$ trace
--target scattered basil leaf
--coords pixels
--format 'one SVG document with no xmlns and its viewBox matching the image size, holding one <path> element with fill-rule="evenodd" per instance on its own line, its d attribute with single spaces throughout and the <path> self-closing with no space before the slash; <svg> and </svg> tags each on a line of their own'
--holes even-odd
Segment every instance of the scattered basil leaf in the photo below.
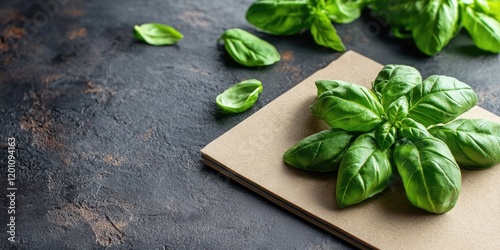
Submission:
<svg viewBox="0 0 500 250">
<path fill-rule="evenodd" d="M 406 194 L 411 203 L 415 206 L 433 213 L 445 213 L 454 207 L 458 198 L 461 187 L 461 172 L 452 154 L 446 144 L 437 138 L 431 137 L 418 140 L 412 140 L 406 139 L 396 145 L 393 155 L 393 160 L 402 179 Z"/>
<path fill-rule="evenodd" d="M 291 35 L 296 34 L 305 29 L 309 28 L 311 24 L 309 20 L 310 15 L 309 0 L 256 0 L 249 8 L 246 13 L 246 17 L 247 21 L 256 27 L 266 32 L 276 35 Z"/>
<path fill-rule="evenodd" d="M 315 84 L 317 88 L 317 96 L 319 96 L 323 93 L 330 90 L 340 86 L 347 85 L 351 85 L 353 84 L 344 81 L 336 80 L 319 80 L 315 82 Z"/>
<path fill-rule="evenodd" d="M 216 101 L 217 105 L 223 110 L 228 113 L 239 113 L 243 112 L 247 110 L 254 105 L 263 89 L 262 83 L 258 80 L 254 79 L 249 79 L 236 84 L 232 86 L 216 97 Z"/>
<path fill-rule="evenodd" d="M 477 46 L 478 47 L 483 50 L 498 53 L 500 52 L 500 21 L 483 13 L 474 11 L 471 7 L 465 7 L 465 10 L 463 14 L 462 21 L 465 28 L 469 33 Z"/>
<path fill-rule="evenodd" d="M 381 150 L 383 151 L 389 148 L 393 145 L 396 140 L 396 129 L 390 122 L 386 122 L 381 126 L 377 129 L 375 131 L 375 137 L 378 145 Z"/>
<path fill-rule="evenodd" d="M 330 19 L 323 13 L 317 13 L 312 24 L 311 29 L 311 33 L 316 43 L 319 45 L 330 48 L 336 51 L 345 51 L 346 49 L 340 37 L 339 37 L 335 28 L 332 24 Z"/>
<path fill-rule="evenodd" d="M 477 101 L 477 96 L 473 90 L 466 84 L 454 78 L 445 76 L 437 76 L 435 75 L 428 78 L 420 84 L 414 87 L 410 93 L 409 98 L 410 102 L 408 116 L 412 118 L 416 121 L 426 126 L 442 123 L 446 123 L 456 118 L 460 115 L 476 105 Z"/>
<path fill-rule="evenodd" d="M 243 65 L 250 67 L 271 65 L 279 61 L 281 57 L 279 53 L 273 45 L 246 31 L 236 28 L 226 30 L 219 39 L 224 41 L 224 46 L 226 50 L 235 61 Z"/>
<path fill-rule="evenodd" d="M 358 203 L 384 190 L 390 183 L 392 175 L 392 167 L 390 161 L 390 150 L 383 151 L 378 147 L 373 133 L 369 134 L 364 134 L 358 137 L 347 150 L 341 162 L 339 169 L 336 186 L 336 200 L 339 207 L 342 208 L 346 206 Z"/>
<path fill-rule="evenodd" d="M 459 22 L 459 5 L 457 0 L 426 0 L 426 4 L 420 14 L 417 21 L 414 22 L 413 35 L 416 44 L 419 49 L 427 55 L 433 55 L 442 50 L 450 41 L 455 35 L 460 26 Z"/>
<path fill-rule="evenodd" d="M 171 45 L 175 44 L 183 38 L 183 35 L 173 27 L 167 25 L 156 23 L 147 23 L 139 26 L 137 25 L 134 26 L 134 34 L 137 39 L 144 42 L 154 46 Z"/>
<path fill-rule="evenodd" d="M 354 137 L 354 135 L 343 130 L 337 129 L 330 129 L 317 133 L 305 138 L 285 152 L 283 157 L 285 162 L 294 167 L 310 171 L 321 172 L 325 172 L 337 170 L 341 160 L 345 151 L 352 141 Z"/>
<path fill-rule="evenodd" d="M 445 125 L 435 126 L 428 130 L 434 136 L 440 139 L 446 143 L 450 149 L 458 164 L 462 167 L 473 169 L 483 169 L 488 168 L 500 162 L 500 124 L 482 119 L 459 119 Z"/>
<path fill-rule="evenodd" d="M 311 106 L 312 113 L 324 120 L 327 124 L 333 128 L 338 128 L 354 132 L 367 132 L 372 130 L 382 122 L 382 118 L 383 110 L 375 95 L 367 88 L 357 85 L 340 85 L 338 87 L 325 92 L 319 96 L 317 101 Z"/>
</svg>

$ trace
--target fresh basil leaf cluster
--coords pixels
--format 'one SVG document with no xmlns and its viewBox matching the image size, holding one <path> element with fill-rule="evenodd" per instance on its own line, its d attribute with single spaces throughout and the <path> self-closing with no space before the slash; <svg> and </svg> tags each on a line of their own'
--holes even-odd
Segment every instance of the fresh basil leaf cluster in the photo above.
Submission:
<svg viewBox="0 0 500 250">
<path fill-rule="evenodd" d="M 171 45 L 175 44 L 183 38 L 183 35 L 173 27 L 167 25 L 156 23 L 149 23 L 138 26 L 139 25 L 134 25 L 134 34 L 137 39 L 144 42 L 154 46 Z"/>
<path fill-rule="evenodd" d="M 256 27 L 268 33 L 276 35 L 292 35 L 297 34 L 306 29 L 309 29 L 316 43 L 322 46 L 330 48 L 337 51 L 345 51 L 345 47 L 335 28 L 332 24 L 332 21 L 339 23 L 347 23 L 357 19 L 360 15 L 361 11 L 366 5 L 365 0 L 256 0 L 249 8 L 246 13 L 246 17 L 247 21 Z"/>
<path fill-rule="evenodd" d="M 342 81 L 322 80 L 316 81 L 318 98 L 310 108 L 313 114 L 324 120 L 331 128 L 305 138 L 284 153 L 283 158 L 286 163 L 294 167 L 310 171 L 323 172 L 338 170 L 336 189 L 336 198 L 339 208 L 358 203 L 384 190 L 393 180 L 393 176 L 397 174 L 401 177 L 408 199 L 415 206 L 433 213 L 445 213 L 454 207 L 461 189 L 461 176 L 460 167 L 468 169 L 484 169 L 500 163 L 500 124 L 480 119 L 455 119 L 477 104 L 477 95 L 468 85 L 452 77 L 433 75 L 424 80 L 415 68 L 403 65 L 386 65 L 379 73 L 372 85 L 372 91 L 361 86 Z"/>
<path fill-rule="evenodd" d="M 234 60 L 242 65 L 250 67 L 271 65 L 281 60 L 280 54 L 274 46 L 266 41 L 246 31 L 236 28 L 226 30 L 219 39 L 223 41 L 225 49 Z"/>
<path fill-rule="evenodd" d="M 433 55 L 441 51 L 458 33 L 463 26 L 468 31 L 477 47 L 483 50 L 498 53 L 500 52 L 500 5 L 498 0 L 422 0 L 418 1 L 396 0 L 392 1 L 380 0 L 375 0 L 370 3 L 370 7 L 377 13 L 382 13 L 386 20 L 391 26 L 392 32 L 396 37 L 403 38 L 413 38 L 417 47 L 426 54 Z"/>
<path fill-rule="evenodd" d="M 252 107 L 257 100 L 259 96 L 263 89 L 261 81 L 254 79 L 250 79 L 238 83 L 232 86 L 216 97 L 216 101 L 217 105 L 223 110 L 228 113 L 240 113 L 245 111 Z"/>
<path fill-rule="evenodd" d="M 248 9 L 246 13 L 246 20 L 259 29 L 274 35 L 293 35 L 309 29 L 316 43 L 320 45 L 339 51 L 344 51 L 345 47 L 331 22 L 340 23 L 349 23 L 360 17 L 361 11 L 366 7 L 370 8 L 390 25 L 393 34 L 399 38 L 413 38 L 418 49 L 428 55 L 433 55 L 439 52 L 458 34 L 462 27 L 468 31 L 476 45 L 483 50 L 496 53 L 500 53 L 500 4 L 498 0 L 421 0 L 415 1 L 401 0 L 263 0 L 256 0 Z"/>
</svg>

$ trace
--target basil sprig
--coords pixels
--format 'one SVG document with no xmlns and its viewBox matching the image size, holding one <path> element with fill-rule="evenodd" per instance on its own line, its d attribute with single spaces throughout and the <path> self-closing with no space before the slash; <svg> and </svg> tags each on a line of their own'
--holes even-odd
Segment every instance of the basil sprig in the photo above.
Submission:
<svg viewBox="0 0 500 250">
<path fill-rule="evenodd" d="M 248 22 L 265 32 L 276 35 L 292 35 L 297 34 L 306 29 L 309 29 L 316 43 L 319 45 L 330 48 L 336 51 L 345 51 L 346 49 L 334 26 L 332 24 L 332 20 L 342 23 L 350 22 L 359 17 L 361 9 L 366 5 L 362 1 L 358 1 L 346 3 L 346 1 L 332 0 L 258 0 L 249 7 L 246 13 L 246 18 Z"/>
<path fill-rule="evenodd" d="M 500 5 L 498 0 L 432 0 L 410 1 L 396 1 L 376 0 L 371 2 L 369 6 L 377 13 L 381 13 L 386 17 L 387 21 L 391 26 L 392 32 L 396 37 L 403 38 L 413 38 L 417 47 L 424 53 L 428 55 L 433 55 L 439 52 L 448 45 L 451 40 L 458 34 L 462 27 L 466 29 L 472 38 L 478 48 L 487 51 L 500 53 Z"/>
<path fill-rule="evenodd" d="M 228 113 L 240 113 L 245 111 L 252 107 L 257 100 L 259 96 L 263 89 L 261 81 L 254 79 L 250 79 L 238 83 L 232 86 L 216 97 L 216 104 L 223 110 Z"/>
<path fill-rule="evenodd" d="M 445 213 L 454 207 L 461 189 L 461 176 L 460 167 L 467 169 L 484 169 L 500 163 L 500 124 L 480 119 L 455 119 L 477 104 L 477 95 L 468 85 L 454 78 L 445 76 L 431 76 L 422 81 L 420 73 L 414 68 L 402 65 L 386 65 L 373 82 L 373 90 L 342 81 L 324 80 L 317 81 L 318 97 L 315 103 L 311 105 L 312 113 L 325 121 L 332 128 L 307 137 L 288 150 L 283 156 L 285 162 L 294 167 L 310 171 L 333 171 L 338 169 L 336 188 L 336 198 L 339 208 L 358 203 L 384 190 L 391 182 L 395 173 L 400 175 L 409 201 L 415 206 L 433 213 Z"/>
<path fill-rule="evenodd" d="M 281 60 L 281 57 L 278 51 L 273 45 L 246 31 L 236 28 L 226 30 L 219 39 L 223 41 L 225 49 L 236 62 L 249 67 L 271 65 Z"/>
<path fill-rule="evenodd" d="M 144 42 L 154 46 L 171 45 L 175 44 L 183 38 L 183 35 L 173 27 L 167 25 L 156 23 L 149 23 L 138 26 L 139 25 L 134 25 L 134 34 L 137 39 Z"/>
<path fill-rule="evenodd" d="M 316 43 L 337 51 L 344 51 L 345 48 L 332 23 L 349 23 L 359 18 L 362 10 L 367 6 L 371 9 L 389 24 L 393 35 L 399 38 L 412 38 L 419 50 L 428 55 L 433 55 L 444 49 L 463 27 L 468 31 L 476 45 L 483 50 L 496 53 L 500 53 L 500 5 L 498 0 L 421 0 L 417 1 L 401 0 L 390 1 L 386 0 L 257 0 L 247 9 L 246 18 L 248 22 L 265 32 L 276 35 L 293 35 L 309 29 Z"/>
</svg>

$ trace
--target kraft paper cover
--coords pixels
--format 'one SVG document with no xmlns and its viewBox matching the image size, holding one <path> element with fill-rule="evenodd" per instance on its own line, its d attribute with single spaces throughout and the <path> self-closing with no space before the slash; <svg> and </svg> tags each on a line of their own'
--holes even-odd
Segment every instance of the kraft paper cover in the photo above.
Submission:
<svg viewBox="0 0 500 250">
<path fill-rule="evenodd" d="M 299 216 L 361 248 L 402 249 L 500 249 L 500 166 L 478 171 L 462 171 L 462 187 L 460 196 L 455 207 L 445 214 L 435 215 L 413 207 L 407 199 L 401 182 L 396 182 L 381 193 L 356 205 L 338 210 L 335 200 L 336 173 L 328 174 L 317 174 L 294 169 L 283 162 L 282 155 L 289 148 L 305 137 L 328 128 L 326 124 L 311 114 L 309 107 L 316 99 L 316 88 L 314 82 L 321 79 L 343 80 L 371 88 L 371 83 L 383 66 L 350 50 L 325 68 L 318 71 L 218 138 L 201 150 L 205 164 L 214 168 L 238 182 Z M 484 118 L 500 123 L 499 117 L 477 106 L 462 116 L 469 118 Z"/>
</svg>

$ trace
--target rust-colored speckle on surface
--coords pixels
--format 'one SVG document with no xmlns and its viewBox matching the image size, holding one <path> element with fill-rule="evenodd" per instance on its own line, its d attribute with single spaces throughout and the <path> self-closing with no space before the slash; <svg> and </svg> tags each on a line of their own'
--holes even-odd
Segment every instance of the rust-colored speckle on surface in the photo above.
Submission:
<svg viewBox="0 0 500 250">
<path fill-rule="evenodd" d="M 48 211 L 47 216 L 48 221 L 62 227 L 68 227 L 77 226 L 81 223 L 88 223 L 91 227 L 96 238 L 97 243 L 103 246 L 108 247 L 112 245 L 117 245 L 123 243 L 123 230 L 128 223 L 124 221 L 114 222 L 106 215 L 100 213 L 94 209 L 69 204 L 63 207 Z"/>
<path fill-rule="evenodd" d="M 87 35 L 87 29 L 82 27 L 80 28 L 79 28 L 72 30 L 68 33 L 68 39 L 72 41 L 73 40 L 84 37 Z"/>
<path fill-rule="evenodd" d="M 141 139 L 144 141 L 146 141 L 150 140 L 155 130 L 155 127 L 151 127 L 149 128 L 141 135 Z"/>
<path fill-rule="evenodd" d="M 3 35 L 4 39 L 8 40 L 11 39 L 19 39 L 23 38 L 24 34 L 24 32 L 22 28 L 14 26 L 9 26 L 4 30 Z"/>
<path fill-rule="evenodd" d="M 65 75 L 59 74 L 53 74 L 45 76 L 42 79 L 43 83 L 48 84 L 49 84 L 58 80 L 62 78 Z"/>
<path fill-rule="evenodd" d="M 0 39 L 0 51 L 3 52 L 7 51 L 9 46 L 8 47 L 8 43 L 3 39 Z"/>
<path fill-rule="evenodd" d="M 44 106 L 42 96 L 33 91 L 29 91 L 24 98 L 32 102 L 30 109 L 20 118 L 20 125 L 21 129 L 30 132 L 33 136 L 33 143 L 41 148 L 46 149 L 54 150 L 57 155 L 65 166 L 71 166 L 71 160 L 66 152 L 67 151 L 66 147 L 60 138 L 62 129 L 55 125 L 51 110 Z M 58 130 L 58 133 L 53 132 Z"/>
<path fill-rule="evenodd" d="M 109 99 L 115 96 L 116 92 L 108 88 L 105 88 L 95 85 L 90 81 L 86 83 L 87 87 L 84 92 L 86 94 L 91 94 L 96 96 L 97 100 L 101 103 L 107 102 Z"/>
<path fill-rule="evenodd" d="M 294 60 L 294 55 L 292 51 L 284 51 L 281 56 L 282 60 L 286 62 L 289 62 Z"/>
<path fill-rule="evenodd" d="M 103 157 L 103 161 L 112 165 L 116 167 L 121 166 L 125 160 L 123 157 L 116 155 L 108 154 Z"/>
<path fill-rule="evenodd" d="M 87 89 L 83 92 L 89 94 L 101 93 L 105 91 L 103 88 L 96 86 L 91 82 L 90 81 L 86 83 L 87 87 Z"/>
<path fill-rule="evenodd" d="M 185 21 L 184 22 L 197 27 L 207 27 L 211 26 L 211 21 L 207 20 L 204 13 L 200 11 L 184 11 L 180 16 L 181 20 Z"/>
<path fill-rule="evenodd" d="M 83 10 L 79 9 L 64 9 L 64 12 L 63 10 L 62 15 L 66 16 L 75 17 L 81 17 L 85 16 L 85 12 Z"/>
</svg>

